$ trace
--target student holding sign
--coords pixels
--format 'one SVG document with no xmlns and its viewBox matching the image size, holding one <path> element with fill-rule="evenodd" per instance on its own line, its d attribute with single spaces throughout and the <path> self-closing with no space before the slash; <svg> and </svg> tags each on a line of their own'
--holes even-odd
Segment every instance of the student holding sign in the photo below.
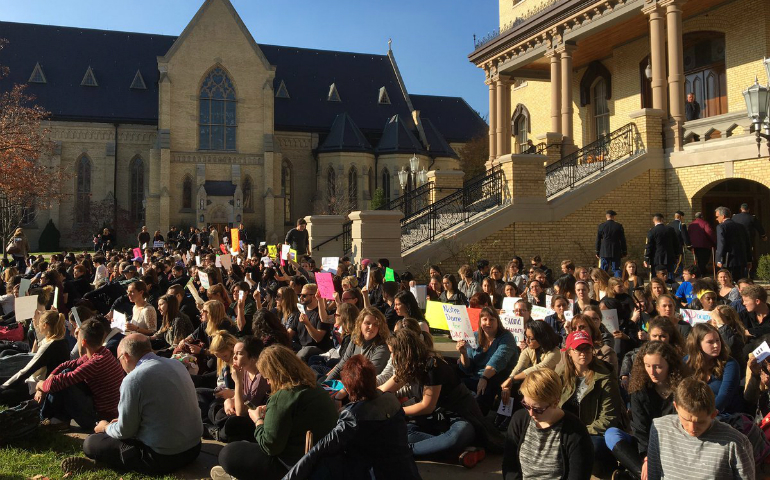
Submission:
<svg viewBox="0 0 770 480">
<path fill-rule="evenodd" d="M 691 335 L 687 340 L 685 361 L 695 377 L 708 384 L 716 398 L 716 408 L 720 413 L 738 413 L 742 411 L 742 394 L 740 386 L 741 381 L 739 364 L 730 355 L 729 348 L 725 347 L 717 329 L 708 323 L 700 323 L 693 327 Z"/>
<path fill-rule="evenodd" d="M 469 389 L 477 393 L 476 399 L 483 414 L 486 415 L 491 408 L 495 397 L 500 393 L 500 385 L 507 377 L 516 362 L 518 355 L 518 350 L 513 335 L 501 326 L 500 318 L 496 310 L 486 307 L 481 310 L 479 317 L 479 328 L 475 335 L 477 348 L 470 348 L 463 339 L 457 342 L 456 348 L 460 354 L 459 368 L 466 375 L 461 379 Z"/>
</svg>

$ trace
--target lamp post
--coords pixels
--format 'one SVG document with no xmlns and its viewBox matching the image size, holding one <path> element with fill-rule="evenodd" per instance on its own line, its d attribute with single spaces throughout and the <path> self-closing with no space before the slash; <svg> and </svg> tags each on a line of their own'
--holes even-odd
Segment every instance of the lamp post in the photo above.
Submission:
<svg viewBox="0 0 770 480">
<path fill-rule="evenodd" d="M 418 171 L 419 165 L 419 160 L 414 154 L 409 161 L 409 171 L 404 166 L 398 173 L 399 182 L 404 193 L 404 215 L 406 216 L 410 213 L 411 207 L 411 199 L 408 197 L 417 186 L 424 184 L 427 180 L 427 173 L 424 168 Z M 413 187 L 412 191 L 407 192 L 406 189 L 409 178 L 410 175 L 411 177 Z"/>
<path fill-rule="evenodd" d="M 768 150 L 770 153 L 770 87 L 759 84 L 757 77 L 755 84 L 746 89 L 743 93 L 747 108 L 748 116 L 752 121 L 755 132 L 759 159 L 761 156 L 761 142 L 764 137 L 768 146 Z M 763 63 L 769 80 L 770 78 L 770 59 L 764 59 Z"/>
</svg>

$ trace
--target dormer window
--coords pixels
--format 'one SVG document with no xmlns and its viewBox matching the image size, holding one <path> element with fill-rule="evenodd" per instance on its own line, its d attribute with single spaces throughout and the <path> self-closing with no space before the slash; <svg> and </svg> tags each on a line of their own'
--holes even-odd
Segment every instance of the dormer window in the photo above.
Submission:
<svg viewBox="0 0 770 480">
<path fill-rule="evenodd" d="M 133 80 L 130 87 L 132 89 L 145 89 L 147 88 L 140 71 L 138 69 Z"/>
<path fill-rule="evenodd" d="M 330 84 L 329 92 L 327 97 L 327 101 L 336 102 L 341 102 L 341 99 L 339 94 L 335 83 Z"/>
<path fill-rule="evenodd" d="M 378 99 L 378 103 L 382 105 L 387 105 L 391 104 L 391 102 L 385 87 L 384 86 L 379 89 Z"/>
<path fill-rule="evenodd" d="M 42 68 L 38 62 L 36 64 L 30 77 L 27 83 L 38 83 L 43 84 L 47 83 L 46 78 L 43 72 Z"/>
<path fill-rule="evenodd" d="M 81 86 L 98 87 L 98 84 L 96 80 L 91 66 L 89 66 L 81 82 Z"/>
<path fill-rule="evenodd" d="M 280 83 L 279 87 L 276 92 L 276 98 L 290 98 L 287 88 L 283 80 Z"/>
</svg>

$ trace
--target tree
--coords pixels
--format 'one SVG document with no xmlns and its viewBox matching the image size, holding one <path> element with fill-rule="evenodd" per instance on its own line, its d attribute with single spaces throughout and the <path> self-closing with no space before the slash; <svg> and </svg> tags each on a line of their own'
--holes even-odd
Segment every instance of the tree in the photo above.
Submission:
<svg viewBox="0 0 770 480">
<path fill-rule="evenodd" d="M 465 172 L 465 179 L 471 178 L 482 173 L 486 170 L 485 164 L 489 158 L 489 140 L 488 133 L 485 132 L 474 137 L 462 147 L 458 149 L 458 154 L 460 158 L 461 169 Z"/>
<path fill-rule="evenodd" d="M 60 171 L 44 166 L 39 159 L 51 152 L 52 144 L 48 139 L 48 130 L 41 128 L 41 122 L 50 115 L 45 109 L 33 103 L 34 97 L 25 92 L 26 85 L 14 85 L 11 89 L 0 94 L 0 238 L 3 248 L 8 243 L 16 228 L 34 219 L 35 212 L 49 208 L 53 201 L 61 199 L 61 186 L 64 176 Z M 7 67 L 0 66 L 0 80 L 8 74 Z M 0 52 L 7 43 L 5 39 L 0 39 Z"/>
<path fill-rule="evenodd" d="M 348 176 L 336 176 L 333 186 L 327 184 L 325 191 L 321 191 L 317 192 L 316 199 L 314 203 L 314 214 L 321 215 L 348 215 L 351 211 L 360 210 L 363 206 L 356 200 L 351 199 L 350 195 L 349 186 L 346 181 L 347 177 Z"/>
<path fill-rule="evenodd" d="M 385 198 L 385 194 L 382 188 L 375 189 L 370 202 L 370 210 L 374 210 L 378 209 L 387 203 Z"/>
<path fill-rule="evenodd" d="M 94 235 L 101 233 L 104 228 L 109 228 L 116 237 L 116 245 L 133 245 L 141 223 L 136 221 L 128 210 L 119 206 L 116 213 L 114 197 L 110 194 L 101 201 L 90 203 L 89 212 L 89 218 L 84 222 L 78 218 L 74 209 L 71 215 L 71 222 L 77 228 L 72 228 L 68 239 L 72 246 L 92 246 Z M 112 222 L 116 222 L 114 228 Z"/>
</svg>

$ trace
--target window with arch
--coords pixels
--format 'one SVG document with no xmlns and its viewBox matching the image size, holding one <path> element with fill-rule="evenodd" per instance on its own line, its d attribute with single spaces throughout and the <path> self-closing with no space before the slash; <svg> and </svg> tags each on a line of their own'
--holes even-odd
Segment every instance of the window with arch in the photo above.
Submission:
<svg viewBox="0 0 770 480">
<path fill-rule="evenodd" d="M 385 202 L 389 202 L 391 199 L 391 187 L 390 183 L 391 179 L 389 170 L 385 167 L 382 172 L 381 179 L 381 188 L 383 189 Z"/>
<path fill-rule="evenodd" d="M 76 168 L 77 172 L 76 179 L 76 199 L 75 212 L 76 222 L 81 223 L 87 223 L 90 219 L 91 178 L 92 168 L 92 164 L 89 158 L 85 154 L 78 159 Z"/>
<path fill-rule="evenodd" d="M 594 125 L 594 140 L 598 139 L 610 132 L 610 113 L 607 98 L 607 86 L 605 80 L 600 78 L 592 88 L 592 97 Z"/>
<path fill-rule="evenodd" d="M 284 225 L 292 225 L 292 219 L 293 217 L 291 205 L 292 206 L 293 189 L 292 174 L 291 167 L 288 161 L 284 160 L 282 163 L 281 174 L 281 190 L 284 197 Z"/>
<path fill-rule="evenodd" d="M 728 113 L 727 96 L 727 85 L 725 53 L 726 44 L 724 33 L 709 31 L 700 31 L 686 34 L 683 38 L 683 59 L 685 79 L 685 94 L 694 94 L 694 100 L 700 107 L 697 118 L 704 118 Z M 696 115 L 691 113 L 692 117 Z"/>
<path fill-rule="evenodd" d="M 235 89 L 229 77 L 221 67 L 216 67 L 209 72 L 201 85 L 199 100 L 199 150 L 236 150 L 236 96 Z"/>
<path fill-rule="evenodd" d="M 144 200 L 144 164 L 141 157 L 137 157 L 132 160 L 130 167 L 130 219 L 136 222 L 142 222 L 144 210 L 143 204 Z"/>
<path fill-rule="evenodd" d="M 327 198 L 330 204 L 336 200 L 336 173 L 332 165 L 330 165 L 327 170 Z"/>
<path fill-rule="evenodd" d="M 358 210 L 358 175 L 357 170 L 353 165 L 348 172 L 348 198 L 350 210 Z"/>
<path fill-rule="evenodd" d="M 244 180 L 242 188 L 243 202 L 243 210 L 246 212 L 253 212 L 254 207 L 253 196 L 253 183 L 251 177 L 247 175 Z"/>
<path fill-rule="evenodd" d="M 520 153 L 527 151 L 528 146 L 529 134 L 531 130 L 529 119 L 530 114 L 526 106 L 521 103 L 517 105 L 511 118 L 512 124 L 512 133 L 516 140 L 517 152 Z"/>
<path fill-rule="evenodd" d="M 370 166 L 367 170 L 367 187 L 369 198 L 370 199 L 371 199 L 374 192 L 374 182 L 375 178 L 374 177 L 374 172 L 373 170 Z"/>
<path fill-rule="evenodd" d="M 192 209 L 193 201 L 192 197 L 193 191 L 193 183 L 191 177 L 188 175 L 186 175 L 183 183 L 182 206 L 183 209 Z"/>
</svg>

